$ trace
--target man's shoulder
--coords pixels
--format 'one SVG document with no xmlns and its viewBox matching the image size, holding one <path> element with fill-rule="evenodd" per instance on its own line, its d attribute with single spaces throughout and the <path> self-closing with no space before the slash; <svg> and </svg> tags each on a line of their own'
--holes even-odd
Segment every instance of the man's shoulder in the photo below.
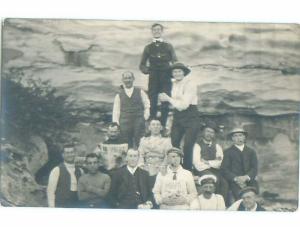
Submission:
<svg viewBox="0 0 300 227">
<path fill-rule="evenodd" d="M 248 152 L 255 153 L 256 153 L 255 150 L 247 145 L 245 145 L 244 150 Z"/>
</svg>

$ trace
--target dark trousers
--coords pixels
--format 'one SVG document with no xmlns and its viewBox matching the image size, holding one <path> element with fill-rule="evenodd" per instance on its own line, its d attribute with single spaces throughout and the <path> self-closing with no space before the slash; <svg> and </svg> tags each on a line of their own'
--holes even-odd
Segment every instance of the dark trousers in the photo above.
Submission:
<svg viewBox="0 0 300 227">
<path fill-rule="evenodd" d="M 150 118 L 155 118 L 157 117 L 158 107 L 158 97 L 159 93 L 165 93 L 169 95 L 170 95 L 171 91 L 171 79 L 170 75 L 167 70 L 151 70 L 149 76 L 148 89 L 148 93 L 150 101 L 151 106 L 150 109 Z M 168 117 L 169 109 L 169 104 L 166 102 L 162 102 L 160 112 L 161 110 L 161 115 L 160 120 L 163 126 L 165 126 Z"/>
<path fill-rule="evenodd" d="M 123 139 L 128 142 L 129 149 L 130 148 L 138 148 L 140 140 L 144 135 L 145 129 L 145 122 L 144 118 L 143 113 L 136 114 L 134 113 L 130 114 L 126 113 L 121 113 L 120 120 L 120 134 Z"/>
<path fill-rule="evenodd" d="M 235 201 L 239 199 L 240 199 L 239 192 L 240 194 L 241 187 L 237 184 L 234 182 L 230 182 L 229 187 L 232 193 L 233 197 L 233 198 Z M 247 186 L 251 186 L 256 188 L 257 192 L 259 192 L 259 189 L 258 184 L 256 180 L 252 180 L 248 182 L 247 181 Z"/>
<path fill-rule="evenodd" d="M 187 169 L 188 170 L 192 170 L 192 163 L 193 147 L 197 138 L 197 136 L 199 129 L 199 121 L 198 112 L 196 106 L 189 106 L 188 109 L 187 109 L 183 111 L 179 111 L 175 110 L 174 113 L 174 117 L 172 126 L 171 131 L 171 138 L 172 144 L 173 146 L 178 148 L 180 147 L 180 143 L 184 135 L 184 141 L 183 150 L 184 154 L 183 161 L 183 168 Z"/>
<path fill-rule="evenodd" d="M 70 192 L 68 198 L 64 198 L 58 199 L 56 197 L 55 203 L 55 207 L 64 208 L 76 208 L 80 207 L 79 201 L 78 199 L 77 192 Z"/>
<path fill-rule="evenodd" d="M 228 199 L 228 194 L 229 186 L 227 180 L 220 174 L 220 170 L 211 168 L 206 170 L 200 171 L 194 170 L 194 175 L 200 176 L 200 177 L 204 175 L 211 174 L 215 175 L 217 178 L 216 186 L 216 190 L 215 193 L 223 196 L 225 203 Z"/>
</svg>

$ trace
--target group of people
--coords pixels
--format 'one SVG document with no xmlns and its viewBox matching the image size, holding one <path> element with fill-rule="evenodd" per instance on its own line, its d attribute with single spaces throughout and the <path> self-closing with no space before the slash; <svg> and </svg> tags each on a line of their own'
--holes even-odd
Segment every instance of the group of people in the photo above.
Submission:
<svg viewBox="0 0 300 227">
<path fill-rule="evenodd" d="M 199 122 L 197 87 L 190 76 L 191 71 L 186 65 L 179 63 L 172 45 L 162 39 L 163 27 L 160 23 L 151 26 L 154 41 L 145 47 L 139 69 L 145 74 L 149 74 L 148 93 L 134 86 L 135 75 L 128 70 L 122 74 L 122 84 L 114 100 L 112 122 L 108 127 L 108 139 L 98 145 L 96 149 L 86 156 L 83 170 L 75 165 L 75 150 L 73 145 L 66 145 L 63 152 L 64 162 L 51 171 L 47 190 L 49 206 L 54 207 L 121 208 L 126 209 L 188 209 L 211 210 L 265 210 L 257 203 L 258 185 L 256 180 L 257 172 L 257 157 L 255 151 L 246 145 L 247 132 L 242 128 L 235 128 L 228 135 L 233 144 L 223 152 L 223 148 L 216 141 L 217 125 L 209 120 L 201 129 Z M 163 136 L 170 110 L 174 113 L 169 137 Z"/>
</svg>

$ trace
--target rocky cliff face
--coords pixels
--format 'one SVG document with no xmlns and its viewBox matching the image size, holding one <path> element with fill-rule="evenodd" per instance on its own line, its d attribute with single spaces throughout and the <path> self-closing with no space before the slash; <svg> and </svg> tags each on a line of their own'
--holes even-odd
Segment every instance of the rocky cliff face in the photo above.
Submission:
<svg viewBox="0 0 300 227">
<path fill-rule="evenodd" d="M 261 191 L 278 193 L 281 199 L 297 200 L 298 190 L 297 182 L 298 174 L 300 77 L 300 26 L 293 24 L 259 24 L 166 22 L 165 39 L 172 43 L 180 60 L 191 67 L 193 80 L 199 85 L 199 99 L 198 108 L 202 115 L 214 119 L 224 126 L 224 131 L 218 136 L 225 147 L 230 144 L 225 138 L 226 132 L 235 124 L 243 124 L 250 133 L 249 144 L 256 149 L 259 157 Z M 136 84 L 147 89 L 147 76 L 140 73 L 138 69 L 141 54 L 146 43 L 151 42 L 149 29 L 151 22 L 73 20 L 28 20 L 10 19 L 5 21 L 3 33 L 3 47 L 4 75 L 9 77 L 17 74 L 27 77 L 39 78 L 51 81 L 61 94 L 69 95 L 70 101 L 74 99 L 78 109 L 82 110 L 83 124 L 80 130 L 93 131 L 94 139 L 80 138 L 90 150 L 98 141 L 94 125 L 109 117 L 114 96 L 121 81 L 121 73 L 125 70 L 132 70 L 136 76 Z"/>
</svg>

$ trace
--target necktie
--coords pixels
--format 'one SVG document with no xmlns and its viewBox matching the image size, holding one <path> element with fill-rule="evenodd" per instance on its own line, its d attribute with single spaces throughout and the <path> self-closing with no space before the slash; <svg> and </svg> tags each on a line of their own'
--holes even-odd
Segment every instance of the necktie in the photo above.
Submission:
<svg viewBox="0 0 300 227">
<path fill-rule="evenodd" d="M 176 176 L 177 172 L 173 172 L 174 176 L 173 174 L 173 180 L 177 180 L 177 174 Z"/>
</svg>

